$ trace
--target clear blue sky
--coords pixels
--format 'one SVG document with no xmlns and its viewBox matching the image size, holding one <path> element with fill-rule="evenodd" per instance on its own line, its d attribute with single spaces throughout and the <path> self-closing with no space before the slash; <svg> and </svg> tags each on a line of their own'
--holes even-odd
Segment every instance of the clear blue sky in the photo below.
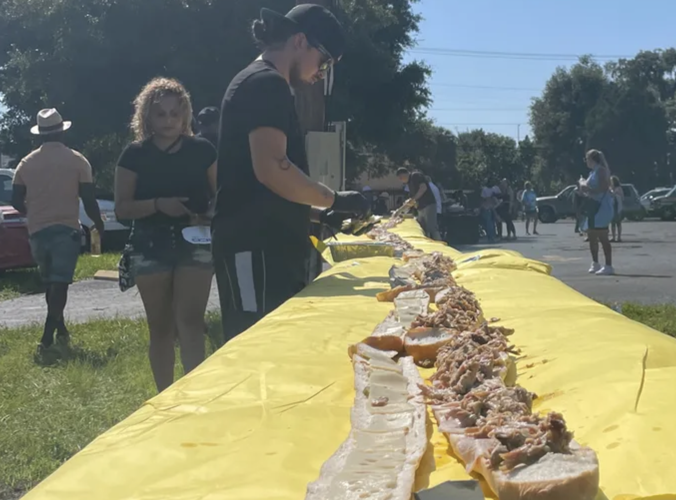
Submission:
<svg viewBox="0 0 676 500">
<path fill-rule="evenodd" d="M 439 123 L 454 131 L 481 127 L 486 130 L 517 137 L 517 125 L 521 123 L 520 134 L 523 138 L 528 132 L 528 106 L 532 97 L 539 95 L 545 83 L 557 66 L 571 64 L 570 58 L 546 58 L 540 60 L 477 56 L 463 57 L 432 52 L 448 50 L 543 54 L 584 54 L 632 56 L 641 50 L 648 50 L 676 45 L 676 1 L 669 0 L 513 0 L 422 0 L 413 7 L 425 18 L 421 23 L 417 47 L 407 55 L 407 59 L 422 59 L 434 69 L 431 84 L 434 100 L 429 114 Z"/>
<path fill-rule="evenodd" d="M 520 133 L 522 139 L 528 132 L 528 108 L 531 98 L 540 94 L 544 85 L 557 66 L 568 66 L 575 62 L 567 58 L 546 57 L 541 60 L 510 59 L 503 57 L 490 58 L 483 56 L 460 57 L 456 55 L 438 54 L 440 50 L 577 55 L 583 54 L 632 56 L 639 51 L 676 46 L 676 0 L 551 0 L 422 0 L 414 7 L 424 18 L 421 24 L 417 47 L 407 55 L 407 59 L 424 60 L 434 71 L 430 84 L 434 100 L 429 115 L 439 123 L 454 131 L 478 128 L 517 137 L 517 124 L 521 124 Z M 606 62 L 608 58 L 600 58 L 598 62 Z"/>
</svg>

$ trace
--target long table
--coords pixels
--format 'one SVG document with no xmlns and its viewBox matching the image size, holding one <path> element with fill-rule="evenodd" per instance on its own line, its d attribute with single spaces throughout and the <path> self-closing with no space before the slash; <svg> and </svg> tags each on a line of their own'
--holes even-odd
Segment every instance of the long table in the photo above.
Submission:
<svg viewBox="0 0 676 500">
<path fill-rule="evenodd" d="M 87 446 L 26 496 L 26 500 L 214 500 L 303 500 L 307 483 L 317 478 L 321 466 L 347 436 L 350 426 L 349 412 L 354 398 L 352 365 L 347 354 L 348 346 L 365 338 L 393 307 L 376 301 L 375 294 L 388 287 L 387 272 L 396 260 L 384 256 L 338 263 L 297 296 L 209 358 L 204 364 Z M 517 329 L 512 341 L 524 352 L 518 363 L 520 384 L 539 395 L 534 410 L 563 412 L 578 441 L 595 449 L 600 459 L 602 491 L 597 500 L 676 500 L 676 340 L 630 320 L 576 292 L 550 276 L 550 267 L 510 251 L 487 249 L 467 255 L 424 238 L 417 223 L 409 220 L 393 230 L 420 249 L 445 253 L 458 261 L 457 282 L 476 293 L 488 318 L 498 317 L 505 326 Z M 469 479 L 462 465 L 448 453 L 448 444 L 430 423 L 430 444 L 416 477 L 418 490 L 449 480 Z"/>
</svg>

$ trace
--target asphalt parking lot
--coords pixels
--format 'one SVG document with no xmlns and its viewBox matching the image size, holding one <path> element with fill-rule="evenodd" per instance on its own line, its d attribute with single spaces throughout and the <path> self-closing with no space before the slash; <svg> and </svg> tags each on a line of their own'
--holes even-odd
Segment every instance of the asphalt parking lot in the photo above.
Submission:
<svg viewBox="0 0 676 500">
<path fill-rule="evenodd" d="M 647 304 L 676 303 L 676 254 L 674 250 L 676 239 L 676 223 L 659 221 L 625 222 L 623 226 L 623 243 L 613 243 L 613 262 L 617 275 L 610 277 L 601 277 L 588 274 L 591 261 L 587 242 L 574 233 L 573 222 L 564 220 L 553 224 L 542 224 L 538 226 L 539 236 L 525 236 L 524 222 L 516 222 L 518 240 L 501 242 L 497 247 L 516 251 L 529 258 L 549 263 L 553 268 L 553 275 L 578 291 L 600 302 L 609 303 L 635 302 Z M 485 248 L 485 244 L 459 247 L 463 252 Z M 600 258 L 603 264 L 602 251 Z"/>
</svg>

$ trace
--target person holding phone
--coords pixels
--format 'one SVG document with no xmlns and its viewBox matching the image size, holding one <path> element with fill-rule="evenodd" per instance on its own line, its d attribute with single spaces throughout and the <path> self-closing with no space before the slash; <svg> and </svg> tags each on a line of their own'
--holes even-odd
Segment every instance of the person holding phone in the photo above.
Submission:
<svg viewBox="0 0 676 500">
<path fill-rule="evenodd" d="M 194 137 L 191 128 L 192 108 L 189 94 L 180 83 L 173 79 L 157 78 L 147 84 L 134 101 L 135 109 L 131 127 L 136 140 L 123 151 L 116 168 L 115 191 L 115 205 L 118 218 L 133 221 L 128 247 L 132 272 L 146 311 L 150 335 L 149 358 L 158 390 L 162 391 L 173 383 L 175 358 L 174 343 L 177 334 L 181 350 L 181 359 L 186 374 L 203 362 L 205 356 L 204 333 L 206 327 L 204 320 L 213 274 L 210 245 L 197 243 L 189 238 L 191 226 L 209 225 L 208 215 L 216 187 L 216 151 L 208 140 Z"/>
</svg>

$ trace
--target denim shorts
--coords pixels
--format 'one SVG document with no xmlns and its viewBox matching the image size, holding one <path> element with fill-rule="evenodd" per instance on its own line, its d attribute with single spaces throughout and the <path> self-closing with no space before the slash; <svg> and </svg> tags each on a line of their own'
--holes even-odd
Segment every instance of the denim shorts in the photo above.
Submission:
<svg viewBox="0 0 676 500">
<path fill-rule="evenodd" d="M 42 280 L 46 284 L 59 283 L 68 284 L 72 283 L 81 247 L 81 234 L 79 230 L 66 225 L 53 225 L 38 231 L 30 236 L 30 245 L 33 257 L 39 268 Z"/>
<path fill-rule="evenodd" d="M 180 226 L 152 228 L 134 227 L 130 239 L 129 253 L 131 264 L 131 271 L 134 277 L 170 272 L 181 267 L 197 268 L 207 270 L 213 270 L 211 245 L 197 245 L 189 243 L 182 238 Z"/>
</svg>

